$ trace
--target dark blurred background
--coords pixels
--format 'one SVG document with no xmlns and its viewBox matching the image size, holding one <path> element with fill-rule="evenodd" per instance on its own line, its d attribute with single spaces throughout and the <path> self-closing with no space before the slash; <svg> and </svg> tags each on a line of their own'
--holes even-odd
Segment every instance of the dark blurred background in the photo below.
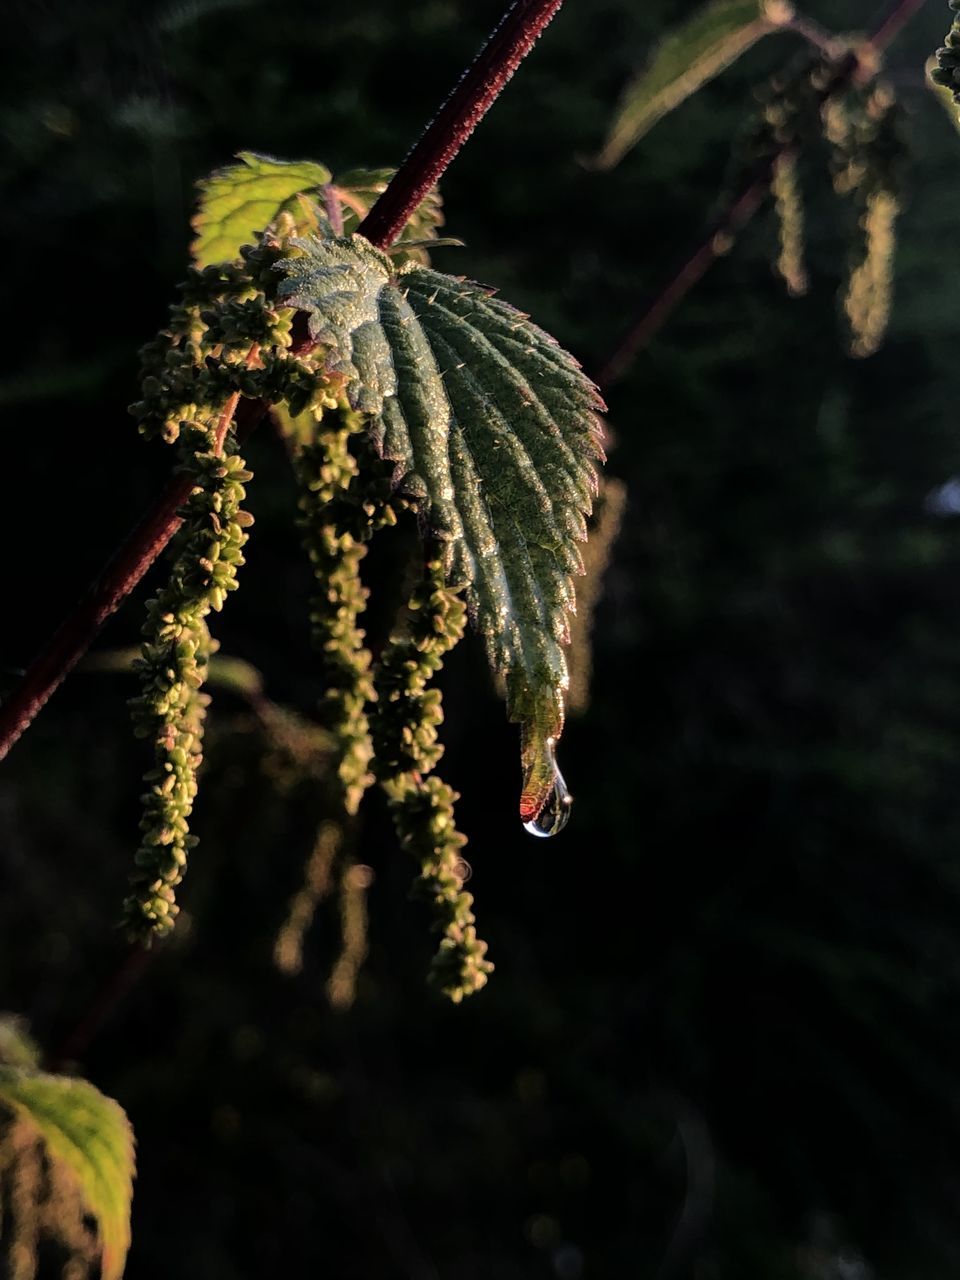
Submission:
<svg viewBox="0 0 960 1280">
<path fill-rule="evenodd" d="M 424 983 L 432 943 L 378 798 L 371 797 L 354 855 L 375 873 L 368 894 L 370 951 L 351 1008 L 331 1009 L 326 984 L 341 944 L 336 895 L 318 907 L 298 975 L 278 971 L 273 951 L 323 815 L 323 783 L 285 770 L 242 696 L 217 691 L 182 925 L 76 1065 L 129 1110 L 140 1144 L 129 1280 L 223 1280 L 320 1274 L 346 1279 L 920 1280 L 957 1274 L 960 1246 L 960 522 L 927 499 L 960 470 L 958 399 L 960 138 L 923 84 L 923 64 L 950 22 L 946 5 L 929 3 L 888 55 L 909 120 L 913 197 L 902 218 L 893 325 L 881 354 L 859 363 L 844 355 L 836 309 L 852 229 L 817 160 L 808 170 L 811 294 L 791 302 L 770 270 L 777 237 L 769 210 L 758 218 L 610 392 L 611 474 L 626 482 L 627 508 L 593 629 L 595 676 L 589 709 L 569 720 L 561 757 L 577 806 L 562 837 L 535 842 L 518 825 L 518 747 L 472 640 L 447 663 L 444 776 L 458 788 L 481 930 L 498 968 L 487 990 L 456 1008 Z M 244 148 L 346 168 L 397 163 L 500 13 L 501 0 L 352 0 L 347 6 L 234 0 L 8 2 L 0 74 L 0 219 L 7 335 L 0 349 L 0 412 L 4 430 L 1 679 L 9 684 L 162 482 L 171 460 L 139 439 L 123 407 L 135 397 L 136 349 L 159 328 L 186 260 L 194 181 Z M 660 31 L 693 8 L 679 0 L 570 0 L 443 183 L 448 229 L 468 246 L 437 250 L 435 265 L 497 285 L 595 370 L 723 197 L 732 139 L 751 108 L 751 88 L 792 54 L 790 38 L 767 41 L 664 122 L 610 174 L 589 170 L 623 85 Z M 0 1006 L 25 1015 L 50 1049 L 71 1029 L 122 952 L 114 926 L 135 844 L 142 745 L 132 745 L 125 674 L 78 672 L 55 698 L 0 774 Z M 266 430 L 251 441 L 253 532 L 241 590 L 216 626 L 224 654 L 255 664 L 271 700 L 309 715 L 322 686 L 307 640 L 305 572 L 282 445 Z M 805 11 L 836 29 L 869 27 L 869 0 L 810 0 Z M 143 591 L 97 642 L 101 653 L 136 642 Z"/>
</svg>

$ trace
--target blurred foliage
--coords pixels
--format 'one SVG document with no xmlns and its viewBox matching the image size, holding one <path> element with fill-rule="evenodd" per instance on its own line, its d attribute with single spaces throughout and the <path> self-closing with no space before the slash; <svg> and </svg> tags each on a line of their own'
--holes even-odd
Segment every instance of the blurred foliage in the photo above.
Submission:
<svg viewBox="0 0 960 1280">
<path fill-rule="evenodd" d="M 84 1080 L 40 1072 L 30 1064 L 0 1066 L 0 1211 L 3 1228 L 0 1238 L 0 1264 L 10 1280 L 26 1280 L 39 1274 L 61 1274 L 71 1280 L 88 1280 L 93 1269 L 102 1280 L 121 1280 L 130 1243 L 130 1208 L 134 1170 L 134 1139 L 123 1109 Z"/>
<path fill-rule="evenodd" d="M 709 0 L 679 27 L 665 31 L 647 65 L 629 82 L 622 96 L 604 144 L 596 160 L 598 167 L 609 168 L 619 163 L 627 152 L 641 140 L 656 123 L 733 63 L 762 37 L 789 23 L 793 16 L 793 5 L 783 0 Z"/>
<path fill-rule="evenodd" d="M 278 1272 L 465 1280 L 601 1277 L 944 1277 L 958 1267 L 960 848 L 960 523 L 926 496 L 960 471 L 955 405 L 959 175 L 956 131 L 923 83 L 922 65 L 946 26 L 938 6 L 927 6 L 887 59 L 907 114 L 916 185 L 903 215 L 891 331 L 880 355 L 850 362 L 836 341 L 835 302 L 845 238 L 830 191 L 812 192 L 806 209 L 807 296 L 787 301 L 769 269 L 777 230 L 767 214 L 717 266 L 610 396 L 611 472 L 627 486 L 627 508 L 596 614 L 593 703 L 567 728 L 564 764 L 578 803 L 557 842 L 532 842 L 515 823 L 516 745 L 472 644 L 452 654 L 444 675 L 446 774 L 455 788 L 497 979 L 466 1007 L 448 1008 L 421 981 L 430 944 L 414 914 L 397 908 L 409 874 L 382 807 L 343 837 L 339 868 L 363 867 L 366 959 L 349 1010 L 332 1011 L 325 990 L 342 945 L 336 903 L 320 900 L 297 967 L 276 968 L 273 951 L 326 817 L 324 787 L 294 771 L 283 788 L 255 715 L 228 691 L 214 690 L 198 852 L 184 889 L 182 926 L 87 1053 L 81 1068 L 129 1112 L 140 1143 L 130 1279 L 232 1280 Z M 499 0 L 429 0 L 411 7 L 361 0 L 335 12 L 302 3 L 15 3 L 0 78 L 0 223 L 13 333 L 0 354 L 0 408 L 14 460 L 5 470 L 3 671 L 15 673 L 140 511 L 164 474 L 165 459 L 138 441 L 122 407 L 133 397 L 137 346 L 156 330 L 187 258 L 192 183 L 245 147 L 280 156 L 321 155 L 334 169 L 397 163 L 499 13 Z M 648 135 L 612 173 L 588 171 L 617 98 L 664 28 L 696 5 L 570 0 L 443 184 L 447 226 L 468 248 L 436 250 L 436 267 L 495 284 L 595 369 L 713 208 L 747 89 L 779 66 L 778 42 L 762 41 Z M 113 919 L 135 837 L 141 755 L 130 744 L 123 679 L 105 672 L 71 679 L 0 774 L 0 1006 L 25 1014 L 42 1045 L 57 1044 L 117 962 Z M 255 517 L 245 586 L 219 628 L 224 654 L 255 664 L 273 702 L 307 713 L 321 693 L 301 617 L 310 577 L 287 518 L 294 493 L 281 443 L 265 430 L 250 441 Z M 874 15 L 863 0 L 818 0 L 807 11 L 836 29 L 866 28 Z M 399 560 L 373 552 L 368 567 L 387 597 L 370 630 L 387 635 Z M 142 611 L 133 604 L 110 626 L 105 647 L 133 643 Z"/>
</svg>

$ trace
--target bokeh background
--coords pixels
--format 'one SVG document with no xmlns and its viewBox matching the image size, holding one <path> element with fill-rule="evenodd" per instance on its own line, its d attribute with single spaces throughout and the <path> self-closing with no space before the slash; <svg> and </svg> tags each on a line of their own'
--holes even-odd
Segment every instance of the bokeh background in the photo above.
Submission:
<svg viewBox="0 0 960 1280">
<path fill-rule="evenodd" d="M 845 355 L 836 310 L 852 229 L 815 156 L 808 167 L 810 295 L 789 301 L 770 269 L 777 236 L 769 211 L 759 217 L 610 391 L 611 473 L 626 485 L 627 505 L 593 628 L 595 674 L 589 708 L 569 720 L 561 760 L 577 801 L 569 828 L 554 841 L 532 841 L 517 822 L 518 749 L 473 640 L 447 662 L 444 776 L 458 788 L 480 925 L 498 968 L 487 990 L 456 1008 L 424 983 L 432 943 L 378 798 L 350 839 L 374 880 L 365 894 L 369 950 L 350 1007 L 331 1008 L 327 982 L 342 945 L 337 894 L 319 904 L 295 975 L 277 969 L 275 942 L 302 882 L 328 791 L 265 731 L 241 690 L 217 689 L 182 923 L 76 1064 L 129 1111 L 140 1144 L 129 1280 L 232 1280 L 317 1274 L 361 1280 L 678 1280 L 920 1280 L 957 1274 L 960 1236 L 960 522 L 929 497 L 960 471 L 958 406 L 960 137 L 923 83 L 923 63 L 949 25 L 947 6 L 929 2 L 888 55 L 909 120 L 912 199 L 901 220 L 894 316 L 886 347 L 864 362 Z M 1 347 L 3 680 L 9 684 L 162 482 L 170 459 L 140 441 L 123 407 L 135 397 L 136 349 L 159 327 L 186 260 L 194 181 L 244 148 L 346 168 L 397 163 L 498 16 L 501 0 L 353 0 L 345 6 L 234 0 L 8 0 L 0 82 L 0 219 L 7 335 Z M 679 0 L 570 0 L 443 183 L 448 230 L 468 247 L 437 250 L 435 265 L 494 284 L 596 370 L 724 197 L 732 141 L 751 110 L 751 89 L 794 52 L 789 38 L 767 41 L 664 122 L 610 174 L 590 170 L 623 85 L 660 31 L 693 9 Z M 51 1052 L 70 1033 L 123 952 L 114 927 L 135 842 L 144 751 L 130 736 L 123 672 L 77 672 L 4 765 L 0 780 L 0 1007 L 23 1014 Z M 265 429 L 251 441 L 253 533 L 241 589 L 216 627 L 224 654 L 255 665 L 270 700 L 308 717 L 322 687 L 304 617 L 309 580 L 293 524 L 294 493 L 281 443 Z M 808 0 L 807 13 L 836 29 L 869 27 L 869 0 Z M 143 590 L 97 642 L 101 655 L 137 641 Z M 373 584 L 393 570 L 371 559 Z"/>
</svg>

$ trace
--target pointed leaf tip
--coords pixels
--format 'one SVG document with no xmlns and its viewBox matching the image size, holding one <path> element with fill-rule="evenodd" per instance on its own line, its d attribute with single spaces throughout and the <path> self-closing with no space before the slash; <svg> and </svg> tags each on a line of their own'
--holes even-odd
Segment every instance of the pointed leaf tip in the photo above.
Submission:
<svg viewBox="0 0 960 1280">
<path fill-rule="evenodd" d="M 239 163 L 222 167 L 198 184 L 199 204 L 191 223 L 196 235 L 191 247 L 194 262 L 201 267 L 231 261 L 238 257 L 242 246 L 253 243 L 258 235 L 275 220 L 286 204 L 300 194 L 316 193 L 332 176 L 323 165 L 310 161 L 289 162 L 247 151 L 238 153 Z"/>
</svg>

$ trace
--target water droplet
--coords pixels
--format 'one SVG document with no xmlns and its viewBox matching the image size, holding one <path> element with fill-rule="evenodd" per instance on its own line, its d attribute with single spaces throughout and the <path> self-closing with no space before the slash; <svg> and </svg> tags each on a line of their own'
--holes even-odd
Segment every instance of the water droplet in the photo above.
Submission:
<svg viewBox="0 0 960 1280">
<path fill-rule="evenodd" d="M 520 804 L 520 815 L 525 829 L 529 834 L 543 838 L 557 834 L 567 824 L 573 799 L 556 762 L 555 754 L 556 738 L 537 739 L 532 736 L 525 741 L 522 752 L 524 775 Z"/>
</svg>

